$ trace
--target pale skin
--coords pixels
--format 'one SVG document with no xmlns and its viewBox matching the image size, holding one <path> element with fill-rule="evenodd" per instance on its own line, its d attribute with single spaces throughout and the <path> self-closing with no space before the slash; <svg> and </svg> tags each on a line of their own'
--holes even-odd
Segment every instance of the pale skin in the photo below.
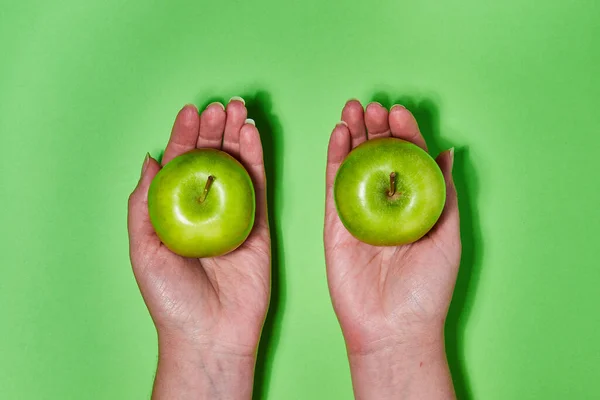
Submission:
<svg viewBox="0 0 600 400">
<path fill-rule="evenodd" d="M 257 204 L 254 229 L 242 246 L 227 255 L 215 258 L 191 259 L 175 255 L 162 245 L 149 221 L 147 205 L 147 194 L 150 183 L 162 165 L 150 157 L 144 161 L 141 178 L 129 201 L 129 219 L 130 257 L 137 282 L 157 329 L 159 346 L 159 359 L 152 399 L 251 399 L 256 351 L 269 301 L 270 287 L 270 239 L 266 205 L 266 183 L 261 142 L 258 131 L 251 120 L 247 120 L 247 111 L 243 102 L 233 99 L 226 108 L 217 103 L 208 106 L 199 117 L 197 108 L 188 105 L 180 111 L 175 121 L 162 161 L 163 166 L 177 156 L 195 148 L 213 147 L 223 149 L 241 161 L 251 175 L 255 188 Z"/>
<path fill-rule="evenodd" d="M 233 98 L 225 107 L 217 103 L 209 105 L 199 116 L 195 106 L 185 106 L 178 114 L 161 164 L 150 157 L 144 160 L 140 181 L 130 197 L 128 219 L 131 260 L 135 276 L 158 332 L 159 358 L 152 399 L 251 399 L 257 347 L 269 302 L 270 288 L 270 239 L 267 219 L 266 188 L 262 148 L 258 131 L 251 120 L 247 120 L 247 111 L 242 100 Z M 332 196 L 333 179 L 340 164 L 351 149 L 365 140 L 390 135 L 409 140 L 426 149 L 415 120 L 407 109 L 397 106 L 388 111 L 377 103 L 371 103 L 365 111 L 358 101 L 348 101 L 342 113 L 342 120 L 333 131 L 328 149 L 326 214 L 324 235 L 329 286 L 334 308 L 340 322 L 348 351 L 355 397 L 361 399 L 453 399 L 454 394 L 444 351 L 443 326 L 455 282 L 460 256 L 460 242 L 456 196 L 451 176 L 452 152 L 444 152 L 437 159 L 446 179 L 448 196 L 444 212 L 436 227 L 420 241 L 412 245 L 382 248 L 366 245 L 353 238 L 345 229 L 337 216 Z M 238 249 L 224 256 L 208 259 L 186 259 L 171 253 L 156 236 L 148 218 L 147 195 L 149 184 L 161 167 L 176 156 L 192 149 L 205 147 L 222 148 L 246 165 L 255 185 L 257 205 L 255 226 L 247 241 Z"/>
<path fill-rule="evenodd" d="M 398 247 L 376 247 L 360 242 L 348 233 L 337 215 L 333 198 L 333 184 L 338 168 L 351 149 L 369 139 L 391 136 L 410 141 L 427 150 L 426 144 L 412 115 L 406 108 L 396 105 L 389 111 L 377 103 L 370 103 L 365 110 L 358 101 L 350 100 L 342 110 L 342 122 L 337 124 L 330 137 L 326 178 L 326 207 L 324 237 L 328 282 L 332 300 L 346 343 L 355 395 L 356 399 L 454 399 L 455 395 L 445 355 L 443 329 L 459 266 L 461 247 L 456 192 L 452 178 L 453 150 L 444 152 L 436 159 L 446 179 L 447 198 L 443 214 L 434 228 L 418 242 Z"/>
</svg>

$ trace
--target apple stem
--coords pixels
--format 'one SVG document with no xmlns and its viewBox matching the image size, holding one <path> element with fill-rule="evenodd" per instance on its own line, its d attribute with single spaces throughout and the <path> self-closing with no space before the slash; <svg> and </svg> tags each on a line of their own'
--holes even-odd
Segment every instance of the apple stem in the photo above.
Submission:
<svg viewBox="0 0 600 400">
<path fill-rule="evenodd" d="M 396 173 L 394 172 L 393 171 L 390 175 L 390 188 L 388 192 L 388 196 L 390 197 L 394 196 L 394 195 L 396 191 Z"/>
<path fill-rule="evenodd" d="M 212 175 L 209 175 L 207 179 L 207 181 L 204 190 L 202 194 L 198 200 L 199 203 L 203 203 L 205 201 L 209 191 L 212 184 L 215 179 Z"/>
</svg>

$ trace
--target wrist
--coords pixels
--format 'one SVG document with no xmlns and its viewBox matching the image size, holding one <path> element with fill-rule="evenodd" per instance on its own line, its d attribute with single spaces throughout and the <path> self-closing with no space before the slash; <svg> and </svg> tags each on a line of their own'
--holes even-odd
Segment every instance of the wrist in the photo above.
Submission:
<svg viewBox="0 0 600 400">
<path fill-rule="evenodd" d="M 168 336 L 159 336 L 159 359 L 153 399 L 166 399 L 170 398 L 191 399 L 250 399 L 252 394 L 255 359 L 255 352 L 248 349 L 207 340 L 203 341 L 195 341 L 183 340 Z"/>
<path fill-rule="evenodd" d="M 231 358 L 248 359 L 255 359 L 258 345 L 258 340 L 254 340 L 243 344 L 224 340 L 221 338 L 216 338 L 211 335 L 190 335 L 174 334 L 159 330 L 158 335 L 159 356 L 169 356 L 173 354 L 193 356 L 194 355 L 207 355 Z"/>
<path fill-rule="evenodd" d="M 439 324 L 427 324 L 405 323 L 400 327 L 379 324 L 375 327 L 368 324 L 353 325 L 349 327 L 342 325 L 342 330 L 349 356 L 383 353 L 391 349 L 398 351 L 415 352 L 426 352 L 444 346 L 444 325 L 443 322 Z"/>
<path fill-rule="evenodd" d="M 347 347 L 348 355 L 351 365 L 361 366 L 372 363 L 384 362 L 400 367 L 408 367 L 417 360 L 443 357 L 445 360 L 445 349 L 443 333 L 435 334 L 411 336 L 391 336 L 383 338 L 371 343 L 364 343 L 353 348 Z"/>
<path fill-rule="evenodd" d="M 403 398 L 409 399 L 413 398 L 450 399 L 454 398 L 445 352 L 443 332 L 435 334 L 433 332 L 427 335 L 388 337 L 373 343 L 363 345 L 361 351 L 352 351 L 348 348 L 348 354 L 353 385 L 356 399 L 363 400 L 377 399 L 381 400 Z"/>
<path fill-rule="evenodd" d="M 256 354 L 243 351 L 237 351 L 232 347 L 226 346 L 219 344 L 200 344 L 176 343 L 170 342 L 166 344 L 159 341 L 159 362 L 177 363 L 181 364 L 184 363 L 193 366 L 202 365 L 202 371 L 209 372 L 213 366 L 227 363 L 229 371 L 247 375 L 247 371 L 253 373 L 256 358 Z"/>
</svg>

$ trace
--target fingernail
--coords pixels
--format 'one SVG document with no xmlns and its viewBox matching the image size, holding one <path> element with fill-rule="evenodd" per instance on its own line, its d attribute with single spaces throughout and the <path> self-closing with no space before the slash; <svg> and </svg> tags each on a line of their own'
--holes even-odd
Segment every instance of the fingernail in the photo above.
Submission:
<svg viewBox="0 0 600 400">
<path fill-rule="evenodd" d="M 383 107 L 382 104 L 376 101 L 373 101 L 372 103 L 371 101 L 367 107 L 374 104 L 379 105 L 381 107 Z"/>
<path fill-rule="evenodd" d="M 390 110 L 393 110 L 394 108 L 405 109 L 405 107 L 403 105 L 399 104 L 394 104 L 391 108 Z"/>
<path fill-rule="evenodd" d="M 143 176 L 147 168 L 149 163 L 150 155 L 149 153 L 146 153 L 143 164 L 141 174 L 140 176 Z"/>
<path fill-rule="evenodd" d="M 348 127 L 348 125 L 345 121 L 341 120 L 343 121 L 339 121 L 336 125 L 337 126 L 342 125 Z"/>
<path fill-rule="evenodd" d="M 213 102 L 209 104 L 206 108 L 208 108 L 213 105 L 218 105 L 224 110 L 225 110 L 225 106 L 220 102 L 216 101 L 218 102 Z"/>
<path fill-rule="evenodd" d="M 255 126 L 256 126 L 256 124 L 254 120 L 250 118 L 249 118 L 245 120 L 245 124 L 249 124 Z"/>
<path fill-rule="evenodd" d="M 245 105 L 245 100 L 241 97 L 237 96 L 233 96 L 229 101 L 230 102 L 234 101 L 238 101 Z"/>
<path fill-rule="evenodd" d="M 451 170 L 452 170 L 454 162 L 454 158 L 455 148 L 453 147 L 452 146 L 449 150 L 450 157 L 451 163 Z"/>
</svg>

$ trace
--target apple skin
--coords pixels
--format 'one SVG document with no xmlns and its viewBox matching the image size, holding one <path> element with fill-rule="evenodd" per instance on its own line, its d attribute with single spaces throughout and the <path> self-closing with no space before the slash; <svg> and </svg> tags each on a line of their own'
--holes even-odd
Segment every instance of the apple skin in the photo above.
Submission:
<svg viewBox="0 0 600 400">
<path fill-rule="evenodd" d="M 425 235 L 435 224 L 443 211 L 446 197 L 446 187 L 443 175 L 437 164 L 428 153 L 413 143 L 395 138 L 381 138 L 366 141 L 351 151 L 338 170 L 334 184 L 334 198 L 338 214 L 344 226 L 357 239 L 368 244 L 379 246 L 395 246 L 415 242 Z M 395 194 L 389 197 L 391 172 L 395 172 Z"/>
<path fill-rule="evenodd" d="M 237 160 L 227 153 L 216 149 L 195 149 L 173 159 L 158 172 L 150 186 L 148 196 L 148 207 L 150 220 L 159 238 L 171 251 L 182 256 L 198 258 L 220 256 L 232 251 L 244 242 L 252 230 L 255 214 L 255 193 L 251 178 L 246 170 Z M 210 176 L 214 177 L 204 201 L 200 201 Z"/>
</svg>

